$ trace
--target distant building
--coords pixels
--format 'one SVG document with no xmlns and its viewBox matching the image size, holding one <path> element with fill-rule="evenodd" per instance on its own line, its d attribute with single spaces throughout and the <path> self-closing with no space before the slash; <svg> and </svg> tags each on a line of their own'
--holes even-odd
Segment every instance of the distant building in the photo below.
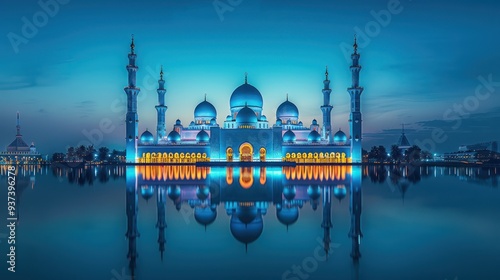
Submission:
<svg viewBox="0 0 500 280">
<path fill-rule="evenodd" d="M 472 163 L 485 162 L 498 158 L 497 147 L 497 141 L 492 141 L 490 142 L 481 143 L 469 145 L 460 145 L 457 152 L 447 153 L 444 154 L 444 160 L 450 162 L 468 162 Z"/>
<path fill-rule="evenodd" d="M 16 138 L 11 144 L 7 146 L 6 150 L 0 153 L 0 163 L 22 164 L 39 163 L 42 161 L 42 157 L 40 153 L 38 153 L 34 144 L 29 145 L 23 140 L 22 135 L 20 129 L 20 115 L 18 111 L 17 116 L 17 123 L 16 127 L 17 131 Z"/>
<path fill-rule="evenodd" d="M 400 137 L 399 138 L 397 143 L 396 144 L 401 151 L 403 155 L 405 151 L 411 147 L 411 145 L 408 139 L 405 134 L 404 127 L 404 123 L 402 126 L 402 132 Z"/>
</svg>

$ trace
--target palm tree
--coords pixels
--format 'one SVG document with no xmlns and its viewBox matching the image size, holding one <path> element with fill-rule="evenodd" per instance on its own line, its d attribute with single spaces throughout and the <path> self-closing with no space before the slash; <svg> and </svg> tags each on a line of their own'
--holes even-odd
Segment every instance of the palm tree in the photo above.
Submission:
<svg viewBox="0 0 500 280">
<path fill-rule="evenodd" d="M 402 152 L 401 151 L 397 145 L 392 145 L 390 154 L 391 158 L 395 163 L 399 164 L 402 156 Z"/>
</svg>

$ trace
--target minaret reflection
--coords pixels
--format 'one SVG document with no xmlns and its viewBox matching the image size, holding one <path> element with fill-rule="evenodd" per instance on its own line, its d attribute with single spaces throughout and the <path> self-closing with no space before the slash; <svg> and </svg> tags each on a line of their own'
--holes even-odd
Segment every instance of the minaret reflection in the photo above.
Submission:
<svg viewBox="0 0 500 280">
<path fill-rule="evenodd" d="M 362 175 L 360 166 L 353 166 L 352 169 L 351 181 L 350 192 L 350 204 L 351 226 L 350 231 L 348 236 L 352 239 L 352 247 L 351 256 L 356 263 L 361 256 L 360 249 L 359 249 L 361 238 L 363 235 L 361 231 L 361 223 L 362 201 L 362 192 L 361 177 Z"/>
<path fill-rule="evenodd" d="M 138 256 L 136 248 L 136 238 L 140 236 L 137 226 L 138 199 L 137 180 L 136 175 L 136 171 L 134 166 L 127 166 L 126 173 L 126 203 L 127 225 L 127 229 L 126 236 L 128 240 L 128 252 L 127 256 L 129 260 L 129 266 L 132 278 L 135 276 L 136 259 Z"/>
<path fill-rule="evenodd" d="M 330 245 L 331 241 L 330 230 L 333 227 L 331 219 L 331 186 L 324 186 L 323 189 L 323 220 L 321 226 L 323 228 L 324 232 L 323 240 L 324 244 L 324 250 L 327 258 L 329 254 Z"/>
<path fill-rule="evenodd" d="M 157 222 L 156 226 L 158 229 L 158 239 L 159 249 L 162 262 L 165 249 L 165 244 L 166 240 L 165 235 L 165 228 L 167 227 L 165 215 L 166 197 L 166 187 L 164 186 L 158 186 L 157 189 Z"/>
</svg>

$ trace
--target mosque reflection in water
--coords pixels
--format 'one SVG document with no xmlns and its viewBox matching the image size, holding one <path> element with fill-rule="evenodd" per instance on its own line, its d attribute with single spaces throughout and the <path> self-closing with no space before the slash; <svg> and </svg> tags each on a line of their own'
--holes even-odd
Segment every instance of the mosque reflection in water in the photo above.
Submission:
<svg viewBox="0 0 500 280">
<path fill-rule="evenodd" d="M 218 205 L 223 204 L 226 213 L 230 220 L 230 231 L 233 237 L 244 245 L 247 251 L 250 243 L 254 242 L 261 236 L 264 226 L 263 216 L 267 214 L 269 207 L 275 207 L 276 218 L 287 227 L 295 223 L 299 218 L 299 210 L 308 204 L 315 211 L 321 202 L 323 211 L 321 227 L 323 228 L 323 248 L 326 254 L 329 254 L 331 240 L 330 231 L 332 227 L 331 214 L 332 199 L 342 200 L 350 191 L 349 200 L 351 219 L 351 228 L 348 234 L 352 241 L 351 257 L 356 261 L 361 257 L 359 245 L 362 234 L 361 229 L 362 197 L 361 180 L 361 166 L 302 166 L 277 168 L 255 167 L 239 167 L 217 168 L 186 166 L 128 166 L 126 172 L 127 184 L 126 199 L 128 251 L 130 271 L 134 272 L 137 255 L 136 240 L 140 235 L 137 227 L 138 199 L 139 195 L 148 200 L 156 194 L 157 208 L 157 221 L 159 250 L 162 259 L 165 248 L 166 211 L 165 206 L 169 198 L 174 203 L 177 210 L 181 210 L 183 204 L 189 205 L 193 212 L 195 220 L 201 225 L 206 227 L 215 221 L 218 215 Z"/>
</svg>

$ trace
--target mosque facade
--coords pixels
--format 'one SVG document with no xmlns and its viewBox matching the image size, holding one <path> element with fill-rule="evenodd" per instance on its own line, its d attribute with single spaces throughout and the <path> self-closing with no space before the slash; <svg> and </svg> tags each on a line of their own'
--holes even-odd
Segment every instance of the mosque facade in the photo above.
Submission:
<svg viewBox="0 0 500 280">
<path fill-rule="evenodd" d="M 233 91 L 229 101 L 229 113 L 222 122 L 215 107 L 206 98 L 194 108 L 194 119 L 187 126 L 177 119 L 172 128 L 167 130 L 166 119 L 166 112 L 168 108 L 165 103 L 166 88 L 162 68 L 158 85 L 158 95 L 156 136 L 146 129 L 139 137 L 138 124 L 137 97 L 141 90 L 136 86 L 137 65 L 134 40 L 132 37 L 131 50 L 128 56 L 129 62 L 127 66 L 128 76 L 128 84 L 124 89 L 127 95 L 126 136 L 126 161 L 134 163 L 187 163 L 217 161 L 284 161 L 322 163 L 361 163 L 362 123 L 360 105 L 360 99 L 363 88 L 359 86 L 360 58 L 355 40 L 351 57 L 352 86 L 347 90 L 351 97 L 349 122 L 350 132 L 349 138 L 342 130 L 332 131 L 331 114 L 333 107 L 330 102 L 331 91 L 328 69 L 326 71 L 322 90 L 323 104 L 320 108 L 322 113 L 321 123 L 315 119 L 308 125 L 299 120 L 299 111 L 296 105 L 287 99 L 276 109 L 276 118 L 273 123 L 263 113 L 263 97 L 259 90 L 249 83 L 246 74 L 244 83 Z"/>
</svg>

